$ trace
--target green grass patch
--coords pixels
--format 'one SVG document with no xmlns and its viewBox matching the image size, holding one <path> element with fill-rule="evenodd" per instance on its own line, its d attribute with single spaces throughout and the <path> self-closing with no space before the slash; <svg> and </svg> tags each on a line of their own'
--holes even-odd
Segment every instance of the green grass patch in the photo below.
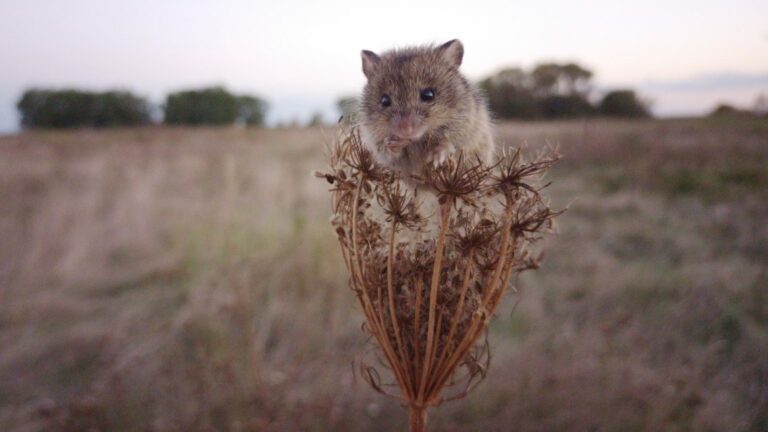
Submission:
<svg viewBox="0 0 768 432">
<path fill-rule="evenodd" d="M 710 201 L 737 199 L 743 193 L 758 193 L 768 190 L 768 165 L 755 162 L 736 165 L 693 167 L 672 163 L 665 167 L 649 168 L 634 166 L 602 168 L 598 167 L 592 169 L 589 176 L 598 186 L 602 193 L 611 194 L 638 188 L 658 192 L 671 197 L 695 196 Z"/>
<path fill-rule="evenodd" d="M 491 323 L 491 329 L 494 333 L 517 342 L 523 342 L 531 330 L 531 325 L 527 317 L 519 311 L 515 311 L 512 313 L 504 317 L 500 317 Z"/>
<path fill-rule="evenodd" d="M 735 198 L 739 192 L 763 191 L 768 187 L 768 167 L 756 165 L 708 167 L 698 169 L 686 168 L 664 170 L 659 177 L 658 184 L 659 189 L 670 195 L 697 195 L 707 199 Z"/>
</svg>

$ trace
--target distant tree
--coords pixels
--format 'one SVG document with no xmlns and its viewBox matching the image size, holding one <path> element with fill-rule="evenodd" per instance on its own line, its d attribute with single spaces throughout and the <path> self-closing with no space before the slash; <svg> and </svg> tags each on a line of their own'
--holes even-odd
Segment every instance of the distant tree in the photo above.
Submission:
<svg viewBox="0 0 768 432">
<path fill-rule="evenodd" d="M 540 114 L 536 99 L 530 87 L 530 77 L 520 68 L 509 68 L 501 71 L 495 75 L 480 82 L 480 87 L 486 94 L 490 110 L 499 118 L 508 118 L 531 119 L 537 118 Z"/>
<path fill-rule="evenodd" d="M 150 105 L 146 100 L 125 91 L 112 91 L 101 93 L 90 92 L 73 89 L 57 90 L 33 89 L 24 92 L 17 104 L 17 108 L 21 115 L 21 125 L 25 128 L 56 128 L 132 126 L 150 123 Z"/>
<path fill-rule="evenodd" d="M 571 118 L 591 116 L 595 113 L 595 109 L 586 98 L 578 94 L 571 95 L 552 95 L 544 98 L 539 101 L 540 111 L 545 118 Z"/>
<path fill-rule="evenodd" d="M 347 121 L 354 124 L 357 120 L 357 115 L 359 107 L 359 98 L 352 96 L 346 96 L 338 99 L 336 103 L 337 109 L 341 115 L 342 121 Z"/>
<path fill-rule="evenodd" d="M 533 90 L 538 97 L 545 97 L 557 93 L 557 86 L 561 76 L 561 69 L 559 65 L 552 63 L 538 64 L 533 70 L 531 74 L 533 81 Z"/>
<path fill-rule="evenodd" d="M 560 66 L 560 80 L 564 83 L 566 95 L 586 95 L 591 91 L 590 82 L 593 76 L 592 72 L 574 63 L 571 63 Z"/>
<path fill-rule="evenodd" d="M 249 95 L 237 96 L 238 112 L 238 120 L 249 126 L 262 126 L 265 120 L 268 104 L 263 100 L 257 97 Z"/>
<path fill-rule="evenodd" d="M 588 99 L 592 72 L 574 63 L 565 64 L 545 63 L 538 65 L 529 73 L 519 68 L 507 68 L 482 81 L 480 85 L 487 95 L 490 108 L 499 118 L 518 118 L 522 119 L 583 117 L 596 111 Z"/>
<path fill-rule="evenodd" d="M 747 110 L 737 108 L 732 105 L 725 103 L 720 103 L 709 113 L 709 117 L 722 118 L 746 117 L 750 117 L 754 116 L 754 113 Z"/>
<path fill-rule="evenodd" d="M 70 89 L 57 91 L 49 90 L 27 90 L 16 105 L 21 115 L 21 125 L 26 128 L 66 128 L 91 126 L 93 118 L 93 106 L 94 98 L 93 94 Z"/>
<path fill-rule="evenodd" d="M 312 116 L 308 122 L 306 127 L 315 127 L 322 126 L 325 124 L 324 119 L 322 114 L 323 113 L 317 112 L 312 115 Z"/>
<path fill-rule="evenodd" d="M 640 100 L 632 90 L 621 90 L 608 92 L 596 108 L 590 100 L 592 72 L 576 63 L 541 63 L 528 72 L 520 68 L 504 69 L 480 82 L 479 87 L 486 93 L 490 110 L 499 118 L 535 119 L 540 118 L 572 118 L 590 116 L 596 114 L 623 117 L 650 117 L 646 102 Z"/>
<path fill-rule="evenodd" d="M 165 123 L 172 124 L 200 125 L 207 124 L 216 125 L 233 124 L 238 118 L 238 100 L 236 96 L 221 87 L 213 87 L 199 90 L 189 90 L 172 93 L 167 96 L 165 107 Z"/>
<path fill-rule="evenodd" d="M 201 125 L 223 125 L 241 122 L 250 125 L 263 125 L 267 104 L 260 98 L 249 95 L 236 95 L 221 87 L 211 87 L 197 90 L 188 90 L 172 93 L 167 96 L 165 107 L 165 123 L 170 124 Z"/>
<path fill-rule="evenodd" d="M 103 127 L 126 126 L 145 124 L 149 122 L 150 116 L 150 108 L 147 101 L 128 92 L 120 91 L 112 91 L 104 93 L 98 94 L 94 97 L 93 116 L 94 127 Z"/>
<path fill-rule="evenodd" d="M 716 106 L 709 114 L 710 117 L 729 116 L 741 111 L 729 104 L 721 103 Z"/>
<path fill-rule="evenodd" d="M 532 84 L 532 80 L 529 74 L 528 74 L 521 68 L 514 67 L 503 69 L 494 76 L 490 78 L 493 85 L 507 85 L 522 89 L 531 89 Z"/>
<path fill-rule="evenodd" d="M 544 63 L 536 66 L 533 70 L 531 74 L 534 86 L 534 90 L 538 96 L 545 97 L 553 95 L 569 96 L 580 95 L 586 97 L 591 89 L 590 84 L 593 75 L 592 72 L 574 63 L 561 64 L 553 63 Z"/>
<path fill-rule="evenodd" d="M 491 111 L 496 117 L 506 119 L 534 119 L 540 116 L 539 106 L 536 99 L 530 90 L 506 84 L 494 84 L 488 80 L 481 82 L 480 86 L 486 93 L 489 107 Z"/>
<path fill-rule="evenodd" d="M 756 116 L 761 117 L 768 117 L 768 95 L 764 94 L 759 94 L 756 98 L 754 105 L 754 112 Z"/>
<path fill-rule="evenodd" d="M 611 91 L 604 95 L 598 106 L 599 113 L 606 116 L 630 118 L 646 118 L 651 116 L 648 108 L 644 102 L 639 99 L 634 91 L 625 89 Z"/>
</svg>

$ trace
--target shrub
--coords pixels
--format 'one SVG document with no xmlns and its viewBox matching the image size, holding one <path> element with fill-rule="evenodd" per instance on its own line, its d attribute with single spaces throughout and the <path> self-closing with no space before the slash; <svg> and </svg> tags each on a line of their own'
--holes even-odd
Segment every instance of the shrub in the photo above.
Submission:
<svg viewBox="0 0 768 432">
<path fill-rule="evenodd" d="M 73 89 L 57 90 L 31 89 L 26 90 L 17 104 L 17 108 L 21 115 L 21 126 L 27 128 L 58 128 L 131 126 L 145 124 L 150 122 L 150 105 L 146 100 L 125 91 L 112 91 L 97 93 Z"/>
<path fill-rule="evenodd" d="M 188 90 L 172 93 L 167 96 L 165 107 L 165 123 L 170 124 L 201 125 L 224 125 L 240 122 L 250 125 L 259 125 L 263 124 L 267 104 L 259 98 L 249 95 L 236 95 L 221 87 L 212 87 L 198 90 Z"/>
<path fill-rule="evenodd" d="M 719 104 L 709 113 L 709 117 L 722 118 L 720 117 L 732 118 L 737 117 L 747 118 L 755 116 L 753 112 L 737 108 L 729 104 Z"/>
<path fill-rule="evenodd" d="M 647 118 L 651 116 L 646 103 L 639 99 L 634 91 L 630 90 L 615 90 L 607 93 L 598 105 L 598 110 L 602 115 L 615 117 L 634 118 Z"/>
<path fill-rule="evenodd" d="M 539 103 L 540 111 L 545 118 L 565 118 L 582 117 L 591 115 L 595 112 L 595 108 L 581 95 L 575 94 L 565 96 L 557 95 L 553 95 L 542 99 Z"/>
</svg>

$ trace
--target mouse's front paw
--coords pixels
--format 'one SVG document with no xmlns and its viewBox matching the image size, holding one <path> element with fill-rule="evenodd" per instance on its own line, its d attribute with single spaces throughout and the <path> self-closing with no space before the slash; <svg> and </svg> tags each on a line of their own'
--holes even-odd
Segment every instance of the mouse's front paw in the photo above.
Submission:
<svg viewBox="0 0 768 432">
<path fill-rule="evenodd" d="M 384 150 L 389 156 L 394 157 L 398 157 L 402 154 L 404 149 L 407 145 L 407 142 L 390 137 L 390 138 L 385 139 L 384 144 Z"/>
<path fill-rule="evenodd" d="M 443 163 L 454 153 L 455 149 L 451 144 L 444 142 L 440 142 L 428 150 L 426 157 L 426 161 L 436 166 Z"/>
</svg>

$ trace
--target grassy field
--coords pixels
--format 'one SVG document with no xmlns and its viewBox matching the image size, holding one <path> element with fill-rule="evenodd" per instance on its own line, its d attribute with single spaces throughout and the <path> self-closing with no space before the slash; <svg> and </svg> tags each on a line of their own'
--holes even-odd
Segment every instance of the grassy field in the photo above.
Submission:
<svg viewBox="0 0 768 432">
<path fill-rule="evenodd" d="M 311 170 L 324 168 L 323 145 L 334 133 L 327 129 L 281 130 L 149 128 L 113 131 L 33 132 L 0 139 L 0 430 L 294 431 L 403 430 L 407 418 L 400 405 L 373 392 L 355 372 L 352 362 L 369 348 L 361 331 L 362 316 L 346 286 L 346 276 L 331 225 L 327 184 L 311 176 Z M 565 159 L 552 171 L 549 193 L 554 207 L 570 209 L 559 220 L 558 234 L 547 238 L 545 265 L 518 281 L 524 297 L 513 314 L 507 306 L 493 322 L 490 338 L 494 354 L 488 379 L 464 400 L 443 405 L 429 416 L 433 431 L 768 431 L 768 122 L 672 120 L 631 122 L 506 123 L 499 125 L 500 140 L 510 146 L 558 144 Z"/>
</svg>

